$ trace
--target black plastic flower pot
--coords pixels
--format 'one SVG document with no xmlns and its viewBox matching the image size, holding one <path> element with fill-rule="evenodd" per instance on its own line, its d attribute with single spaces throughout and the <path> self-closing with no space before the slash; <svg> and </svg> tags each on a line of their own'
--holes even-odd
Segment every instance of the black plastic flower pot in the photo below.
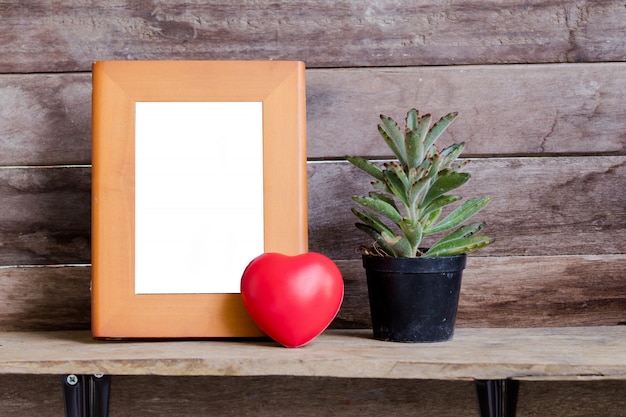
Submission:
<svg viewBox="0 0 626 417">
<path fill-rule="evenodd" d="M 465 269 L 467 254 L 429 258 L 390 258 L 367 255 L 363 255 L 363 265 L 366 271 L 374 339 L 401 342 L 440 342 L 452 339 L 454 333 L 463 269 Z"/>
</svg>

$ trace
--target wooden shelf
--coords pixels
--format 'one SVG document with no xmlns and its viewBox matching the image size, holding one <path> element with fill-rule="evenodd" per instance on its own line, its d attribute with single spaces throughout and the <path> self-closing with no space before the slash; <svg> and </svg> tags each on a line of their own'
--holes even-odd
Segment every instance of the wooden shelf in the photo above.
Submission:
<svg viewBox="0 0 626 417">
<path fill-rule="evenodd" d="M 328 331 L 303 348 L 287 349 L 267 340 L 173 341 L 107 341 L 93 340 L 89 332 L 0 332 L 0 374 L 55 374 L 168 375 L 247 376 L 280 375 L 362 378 L 421 379 L 540 379 L 545 380 L 626 379 L 626 326 L 603 327 L 474 329 L 457 329 L 454 340 L 442 343 L 426 344 L 406 344 L 374 341 L 370 331 Z"/>
</svg>

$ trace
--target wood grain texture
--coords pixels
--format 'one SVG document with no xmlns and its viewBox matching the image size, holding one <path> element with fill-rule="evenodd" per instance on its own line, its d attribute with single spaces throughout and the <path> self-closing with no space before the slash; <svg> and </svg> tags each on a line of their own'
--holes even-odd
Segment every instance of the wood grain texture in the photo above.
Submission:
<svg viewBox="0 0 626 417">
<path fill-rule="evenodd" d="M 87 266 L 48 266 L 46 267 L 6 267 L 0 268 L 0 322 L 0 329 L 4 331 L 71 330 L 81 329 L 88 330 L 90 326 L 90 302 L 91 268 Z"/>
<path fill-rule="evenodd" d="M 606 256 L 492 257 L 470 256 L 463 277 L 456 327 L 515 327 L 626 325 L 626 281 L 622 273 L 626 268 L 626 255 L 604 255 Z M 345 297 L 340 311 L 332 325 L 333 328 L 371 328 L 368 297 L 365 273 L 360 260 L 336 261 L 345 279 Z"/>
<path fill-rule="evenodd" d="M 21 167 L 19 168 L 0 168 L 0 197 L 2 201 L 2 209 L 0 213 L 0 265 L 59 264 L 82 263 L 90 259 L 90 221 L 91 169 L 84 167 L 58 167 L 36 168 Z"/>
<path fill-rule="evenodd" d="M 504 155 L 626 153 L 626 112 L 621 100 L 626 94 L 626 63 L 478 66 L 344 69 L 340 70 L 311 69 L 307 70 L 307 154 L 310 159 L 338 158 L 350 154 L 369 156 L 390 155 L 376 129 L 379 114 L 389 115 L 402 123 L 408 109 L 415 106 L 424 113 L 429 112 L 438 118 L 451 111 L 458 111 L 461 115 L 441 139 L 441 145 L 463 140 L 467 143 L 466 154 L 483 155 Z M 91 157 L 91 76 L 87 74 L 26 74 L 0 77 L 0 101 L 4 110 L 0 113 L 0 165 L 90 164 Z"/>
<path fill-rule="evenodd" d="M 174 414 L 181 417 L 213 416 L 236 417 L 244 416 L 273 417 L 317 417 L 321 416 L 370 417 L 385 415 L 404 417 L 435 415 L 443 417 L 473 416 L 478 414 L 473 383 L 468 381 L 402 380 L 276 377 L 195 377 L 115 376 L 112 381 L 109 417 L 154 417 Z M 591 416 L 622 417 L 626 402 L 626 381 L 544 382 L 521 381 L 517 417 L 587 417 Z M 0 375 L 0 414 L 15 417 L 31 417 L 37 415 L 64 415 L 59 375 Z"/>
<path fill-rule="evenodd" d="M 83 74 L 65 74 L 61 76 L 53 74 L 39 74 L 35 75 L 0 75 L 0 152 L 0 165 L 35 165 L 80 164 L 90 163 L 91 147 L 91 76 Z"/>
<path fill-rule="evenodd" d="M 626 253 L 626 241 L 624 237 L 626 226 L 626 202 L 624 192 L 626 188 L 626 157 L 622 156 L 600 157 L 493 158 L 472 160 L 465 171 L 472 174 L 472 179 L 457 192 L 466 198 L 486 195 L 492 197 L 492 202 L 473 219 L 487 221 L 484 233 L 496 239 L 496 243 L 480 251 L 481 256 L 604 254 Z M 358 257 L 357 250 L 360 245 L 370 245 L 369 237 L 353 226 L 356 218 L 350 211 L 351 196 L 365 194 L 372 189 L 368 176 L 346 162 L 326 162 L 309 164 L 309 222 L 310 250 L 322 252 L 335 259 L 349 259 Z"/>
<path fill-rule="evenodd" d="M 492 0 L 461 0 L 443 3 L 436 0 L 402 1 L 374 1 L 362 0 L 346 2 L 303 0 L 291 2 L 248 1 L 235 3 L 217 0 L 206 2 L 156 2 L 148 0 L 133 2 L 75 0 L 51 3 L 41 0 L 27 3 L 11 0 L 0 5 L 3 22 L 0 34 L 0 72 L 87 71 L 93 61 L 107 59 L 277 59 L 303 60 L 311 67 L 437 65 L 493 63 L 620 61 L 626 59 L 626 41 L 623 36 L 623 24 L 626 14 L 623 4 L 614 0 L 576 1 L 513 0 L 504 3 Z"/>
<path fill-rule="evenodd" d="M 625 252 L 624 230 L 626 226 L 626 211 L 623 191 L 626 185 L 626 157 L 622 156 L 590 157 L 506 158 L 473 160 L 467 169 L 474 177 L 464 188 L 463 195 L 467 198 L 479 195 L 491 195 L 494 201 L 477 216 L 489 223 L 485 233 L 497 238 L 497 242 L 480 253 L 491 256 L 591 254 L 616 254 Z M 53 168 L 0 168 L 0 187 L 4 208 L 0 215 L 0 261 L 2 265 L 90 263 L 90 167 L 57 167 Z M 345 162 L 310 163 L 308 167 L 309 209 L 309 248 L 338 260 L 358 258 L 356 249 L 369 241 L 353 225 L 355 221 L 350 211 L 352 195 L 366 193 L 369 189 L 369 178 Z"/>
<path fill-rule="evenodd" d="M 128 375 L 201 376 L 291 376 L 354 378 L 467 380 L 479 379 L 568 380 L 626 379 L 626 326 L 605 326 L 601 327 L 575 327 L 507 329 L 489 328 L 456 330 L 453 340 L 442 343 L 395 343 L 373 340 L 369 330 L 332 330 L 325 332 L 305 347 L 298 349 L 286 349 L 270 340 L 165 341 L 139 342 L 93 340 L 90 332 L 1 332 L 0 374 L 62 374 L 66 373 Z"/>
<path fill-rule="evenodd" d="M 363 380 L 328 378 L 258 377 L 180 377 L 173 378 L 153 376 L 116 376 L 112 379 L 109 417 L 155 417 L 173 414 L 182 417 L 213 416 L 239 417 L 244 416 L 274 417 L 369 416 L 384 414 L 391 408 L 394 416 L 415 416 L 417 412 L 438 411 L 437 415 L 452 417 L 464 415 L 464 411 L 476 408 L 472 382 L 442 381 L 402 381 L 371 379 Z M 38 415 L 64 416 L 60 380 L 60 376 L 0 375 L 0 414 L 4 416 L 27 417 Z M 609 381 L 608 387 L 616 385 Z"/>
<path fill-rule="evenodd" d="M 626 167 L 625 156 L 577 158 L 511 158 L 474 160 L 468 169 L 475 176 L 465 187 L 465 196 L 491 195 L 494 201 L 479 215 L 489 223 L 486 232 L 499 240 L 482 253 L 499 256 L 520 255 L 606 254 L 624 252 L 623 232 L 626 224 L 623 193 Z M 88 263 L 90 258 L 90 169 L 86 167 L 58 167 L 54 168 L 0 168 L 0 193 L 4 200 L 4 209 L 0 215 L 1 232 L 0 261 L 3 265 L 71 263 Z M 357 257 L 356 248 L 368 241 L 353 226 L 354 220 L 349 210 L 351 196 L 368 191 L 368 178 L 344 162 L 308 164 L 310 249 L 323 253 L 335 259 L 353 259 Z M 572 237 L 563 240 L 563 235 Z"/>
<path fill-rule="evenodd" d="M 310 70 L 308 76 L 309 157 L 318 159 L 342 157 L 346 155 L 377 156 L 392 156 L 376 129 L 379 114 L 390 116 L 403 125 L 408 110 L 414 107 L 423 113 L 431 113 L 435 120 L 454 110 L 460 115 L 441 138 L 441 147 L 456 142 L 466 142 L 465 154 L 482 155 L 502 155 L 626 153 L 626 110 L 623 105 L 623 98 L 626 93 L 626 63 L 601 64 L 471 66 Z"/>
<path fill-rule="evenodd" d="M 623 278 L 623 272 L 626 268 L 626 255 L 606 255 L 602 256 L 504 257 L 470 257 L 464 275 L 457 323 L 457 327 L 515 327 L 620 325 L 626 323 L 626 282 Z M 67 266 L 63 267 L 21 267 L 0 269 L 0 331 L 86 330 L 90 328 L 90 285 L 91 271 L 89 266 Z M 359 260 L 337 261 L 345 281 L 345 297 L 341 308 L 330 328 L 371 328 L 368 297 L 364 271 Z"/>
<path fill-rule="evenodd" d="M 485 257 L 471 257 L 462 290 L 462 298 L 459 316 L 460 323 L 470 323 L 473 328 L 488 324 L 493 327 L 587 326 L 626 325 L 626 281 L 624 274 L 626 267 L 626 255 L 590 256 L 575 256 L 501 258 Z M 488 315 L 482 313 L 489 309 Z"/>
</svg>

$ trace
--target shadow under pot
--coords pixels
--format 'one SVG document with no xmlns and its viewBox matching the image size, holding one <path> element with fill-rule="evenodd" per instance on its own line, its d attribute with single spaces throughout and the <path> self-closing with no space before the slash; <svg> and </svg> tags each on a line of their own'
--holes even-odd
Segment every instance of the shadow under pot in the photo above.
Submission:
<svg viewBox="0 0 626 417">
<path fill-rule="evenodd" d="M 428 258 L 394 258 L 365 255 L 361 258 L 366 272 L 371 315 L 374 338 L 378 340 L 400 342 L 441 342 L 453 339 L 463 270 L 466 264 L 466 254 Z"/>
</svg>

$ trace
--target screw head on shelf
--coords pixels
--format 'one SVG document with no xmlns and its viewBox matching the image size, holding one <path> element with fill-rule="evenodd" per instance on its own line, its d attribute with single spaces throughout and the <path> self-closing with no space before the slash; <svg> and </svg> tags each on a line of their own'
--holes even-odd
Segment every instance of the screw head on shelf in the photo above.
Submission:
<svg viewBox="0 0 626 417">
<path fill-rule="evenodd" d="M 73 386 L 74 386 L 78 384 L 78 378 L 76 375 L 72 374 L 66 376 L 66 381 L 68 385 Z"/>
</svg>

